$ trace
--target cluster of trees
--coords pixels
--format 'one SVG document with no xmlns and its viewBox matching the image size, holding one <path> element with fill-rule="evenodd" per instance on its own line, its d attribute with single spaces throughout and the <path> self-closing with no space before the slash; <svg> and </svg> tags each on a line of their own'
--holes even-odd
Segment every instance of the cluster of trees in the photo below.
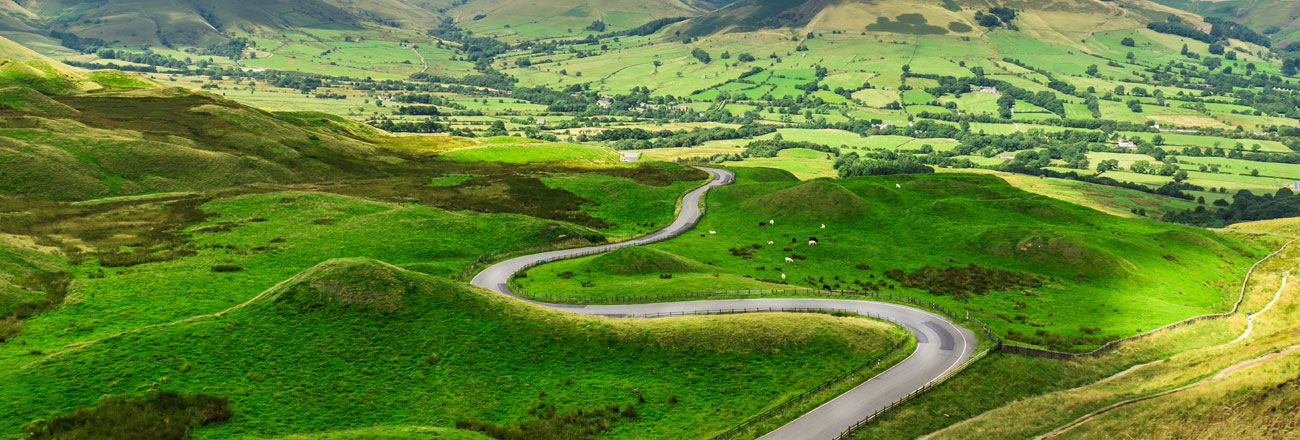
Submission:
<svg viewBox="0 0 1300 440">
<path fill-rule="evenodd" d="M 385 117 L 381 117 L 377 119 L 366 120 L 366 123 L 377 128 L 390 132 L 427 133 L 441 133 L 447 131 L 447 126 L 430 118 L 418 122 L 402 121 L 395 122 Z"/>
<path fill-rule="evenodd" d="M 747 157 L 756 157 L 765 158 L 776 157 L 781 150 L 790 149 L 801 148 L 824 152 L 838 156 L 840 152 L 839 148 L 831 147 L 826 145 L 803 141 L 788 141 L 781 138 L 780 133 L 772 139 L 754 141 L 747 144 L 743 153 Z"/>
<path fill-rule="evenodd" d="M 693 49 L 691 55 L 701 62 L 707 64 L 711 62 L 711 58 L 710 54 L 706 51 L 698 47 Z"/>
<path fill-rule="evenodd" d="M 49 32 L 51 37 L 60 40 L 60 44 L 65 47 L 84 53 L 94 53 L 108 44 L 105 40 L 97 38 L 83 38 L 71 33 L 53 30 Z"/>
<path fill-rule="evenodd" d="M 692 147 L 714 140 L 749 138 L 775 132 L 776 128 L 770 125 L 755 125 L 751 124 L 736 128 L 719 127 L 715 128 L 698 128 L 691 130 L 672 131 L 668 130 L 652 131 L 636 128 L 620 128 L 603 131 L 592 135 L 582 134 L 575 139 L 579 142 L 598 141 L 615 141 L 612 146 L 618 150 L 635 150 L 657 148 Z"/>
<path fill-rule="evenodd" d="M 977 11 L 975 15 L 975 20 L 982 26 L 990 28 L 1004 26 L 1012 30 L 1019 30 L 1011 23 L 1015 18 L 1018 12 L 1014 9 L 1005 7 L 994 7 L 989 9 L 987 13 L 983 11 Z"/>
<path fill-rule="evenodd" d="M 1196 27 L 1185 22 L 1179 17 L 1175 15 L 1170 15 L 1166 21 L 1152 21 L 1146 26 L 1153 31 L 1185 37 L 1206 43 L 1213 43 L 1219 39 L 1200 30 Z"/>
<path fill-rule="evenodd" d="M 180 60 L 150 51 L 138 52 L 131 52 L 124 50 L 102 49 L 95 52 L 97 57 L 104 59 L 114 59 L 134 63 L 180 70 L 187 70 L 190 62 L 184 60 Z"/>
<path fill-rule="evenodd" d="M 905 154 L 896 156 L 891 159 L 887 158 L 860 157 L 856 152 L 851 152 L 838 158 L 834 165 L 840 178 L 863 176 L 905 174 L 916 174 L 933 173 L 934 169 L 918 160 L 914 156 Z"/>
<path fill-rule="evenodd" d="M 224 42 L 210 44 L 198 50 L 198 55 L 213 55 L 226 57 L 235 60 L 242 58 L 243 52 L 246 48 L 255 46 L 255 42 L 246 38 L 241 37 L 237 38 L 233 38 Z"/>
<path fill-rule="evenodd" d="M 1300 216 L 1300 195 L 1287 188 L 1283 188 L 1272 194 L 1256 195 L 1247 190 L 1242 190 L 1234 195 L 1231 202 L 1216 201 L 1217 209 L 1208 209 L 1202 205 L 1194 209 L 1167 213 L 1162 220 L 1167 221 L 1209 227 L 1222 227 L 1233 223 Z"/>
<path fill-rule="evenodd" d="M 490 69 L 489 65 L 496 56 L 507 52 L 511 48 L 508 44 L 494 38 L 473 36 L 471 31 L 463 30 L 455 25 L 454 21 L 449 17 L 444 17 L 436 27 L 427 31 L 427 35 L 460 43 L 459 51 L 465 60 L 475 63 L 478 69 L 482 71 Z"/>
<path fill-rule="evenodd" d="M 417 105 L 415 106 L 400 106 L 395 109 L 395 114 L 404 115 L 439 116 L 441 113 L 437 107 L 429 105 Z"/>
</svg>

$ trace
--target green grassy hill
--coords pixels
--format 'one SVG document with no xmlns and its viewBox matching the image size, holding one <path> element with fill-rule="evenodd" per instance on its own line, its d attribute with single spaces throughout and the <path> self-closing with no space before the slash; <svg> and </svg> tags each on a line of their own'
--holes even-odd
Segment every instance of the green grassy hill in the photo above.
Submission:
<svg viewBox="0 0 1300 440">
<path fill-rule="evenodd" d="M 278 115 L 244 106 L 211 93 L 175 88 L 159 88 L 156 83 L 132 74 L 113 71 L 84 72 L 43 57 L 7 40 L 0 39 L 0 131 L 0 154 L 8 158 L 0 164 L 0 188 L 10 195 L 31 195 L 57 199 L 79 199 L 151 192 L 202 189 L 258 182 L 291 183 L 331 178 L 384 175 L 395 170 L 409 170 L 408 162 L 420 155 L 376 147 L 360 139 L 384 135 L 380 132 L 336 117 L 311 113 Z"/>
<path fill-rule="evenodd" d="M 939 174 L 765 183 L 749 179 L 749 169 L 738 169 L 737 183 L 717 189 L 709 195 L 709 211 L 694 233 L 648 247 L 657 260 L 677 263 L 660 271 L 628 272 L 606 262 L 617 254 L 562 261 L 531 269 L 519 283 L 532 292 L 593 297 L 739 289 L 829 288 L 868 290 L 921 296 L 979 316 L 1008 339 L 1063 349 L 1093 347 L 1111 338 L 1131 335 L 1187 317 L 1230 308 L 1236 284 L 1248 266 L 1264 253 L 1265 244 L 1239 237 L 1147 220 L 1125 219 L 1019 190 L 992 175 Z M 810 236 L 820 240 L 817 246 L 808 245 Z M 660 273 L 672 273 L 671 279 L 660 279 Z"/>
<path fill-rule="evenodd" d="M 1276 42 L 1288 44 L 1300 41 L 1300 29 L 1296 28 L 1300 21 L 1300 4 L 1286 0 L 1227 0 L 1209 1 L 1187 0 L 1153 0 L 1161 4 L 1185 10 L 1208 17 L 1223 18 L 1247 25 L 1269 36 Z"/>
<path fill-rule="evenodd" d="M 67 0 L 38 0 L 23 3 L 25 11 L 9 9 L 10 21 L 17 21 L 41 34 L 51 30 L 71 33 L 84 38 L 96 38 L 128 45 L 202 45 L 228 40 L 227 33 L 252 33 L 283 30 L 299 26 L 318 25 L 357 27 L 361 21 L 357 16 L 323 0 L 275 0 L 252 3 L 205 0 L 172 1 L 162 0 L 111 0 L 99 2 L 86 2 Z M 4 30 L 23 31 L 22 27 L 11 25 Z"/>
<path fill-rule="evenodd" d="M 840 30 L 858 32 L 865 24 L 869 32 L 875 27 L 882 31 L 899 31 L 921 35 L 964 33 L 981 30 L 974 16 L 975 12 L 998 6 L 1013 7 L 1020 12 L 1024 25 L 1020 26 L 1025 31 L 1040 34 L 1058 33 L 1067 34 L 1084 34 L 1130 27 L 1146 19 L 1140 14 L 1107 2 L 1087 0 L 1057 0 L 1042 2 L 1020 2 L 980 0 L 958 0 L 923 2 L 895 0 L 871 1 L 843 1 L 809 0 L 794 2 L 767 0 L 741 0 L 681 25 L 679 30 L 688 35 L 699 36 L 722 32 L 747 32 L 765 29 L 792 28 L 796 31 L 825 31 Z M 1134 2 L 1129 6 L 1141 10 L 1142 2 Z"/>
<path fill-rule="evenodd" d="M 717 5 L 713 2 L 690 0 L 656 0 L 646 1 L 614 0 L 595 2 L 580 0 L 541 1 L 535 0 L 479 0 L 467 2 L 447 12 L 464 26 L 477 31 L 512 40 L 516 38 L 553 38 L 630 29 L 660 18 L 690 17 L 703 14 Z M 606 30 L 592 30 L 587 29 L 595 20 L 605 24 Z"/>
<path fill-rule="evenodd" d="M 700 438 L 725 429 L 780 398 L 796 393 L 869 358 L 905 336 L 901 330 L 871 320 L 826 316 L 765 314 L 649 320 L 583 317 L 545 309 L 462 284 L 365 259 L 340 259 L 322 263 L 265 292 L 246 306 L 220 316 L 110 338 L 24 368 L 5 368 L 0 395 L 0 432 L 13 437 L 24 423 L 95 405 L 102 395 L 137 395 L 154 389 L 229 398 L 230 419 L 198 429 L 199 438 L 238 438 L 325 434 L 364 426 L 475 428 L 496 425 L 523 433 L 523 438 L 591 438 L 589 433 L 609 432 L 601 438 Z M 357 431 L 352 438 L 375 438 Z M 41 393 L 29 392 L 39 382 Z M 426 438 L 403 434 L 399 438 Z"/>
</svg>

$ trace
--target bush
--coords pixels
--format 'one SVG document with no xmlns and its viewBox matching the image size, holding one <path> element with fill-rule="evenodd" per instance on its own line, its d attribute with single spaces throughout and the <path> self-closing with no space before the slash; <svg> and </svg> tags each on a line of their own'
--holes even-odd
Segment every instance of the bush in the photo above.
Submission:
<svg viewBox="0 0 1300 440">
<path fill-rule="evenodd" d="M 239 272 L 244 270 L 243 268 L 238 266 L 232 265 L 215 265 L 211 267 L 211 272 L 225 273 L 230 272 Z"/>
<path fill-rule="evenodd" d="M 28 432 L 28 439 L 89 438 L 98 439 L 182 439 L 188 438 L 195 427 L 228 421 L 231 416 L 228 399 L 200 394 L 194 395 L 182 395 L 168 390 L 135 397 L 104 397 L 93 407 L 79 409 L 70 414 L 32 423 L 25 428 Z"/>
</svg>

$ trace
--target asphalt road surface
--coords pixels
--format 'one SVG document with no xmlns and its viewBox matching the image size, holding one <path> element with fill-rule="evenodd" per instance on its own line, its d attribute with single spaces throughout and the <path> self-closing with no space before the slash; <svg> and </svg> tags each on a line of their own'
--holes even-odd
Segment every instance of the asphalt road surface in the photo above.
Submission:
<svg viewBox="0 0 1300 440">
<path fill-rule="evenodd" d="M 849 310 L 861 314 L 887 318 L 905 327 L 915 335 L 917 342 L 916 350 L 907 358 L 887 370 L 760 438 L 766 440 L 832 440 L 851 426 L 930 382 L 969 358 L 975 346 L 975 337 L 971 331 L 956 325 L 941 315 L 897 304 L 871 301 L 838 299 L 778 298 L 713 300 L 641 304 L 602 305 L 574 305 L 543 303 L 520 298 L 508 289 L 508 281 L 514 273 L 533 264 L 580 254 L 610 251 L 621 247 L 645 244 L 673 237 L 691 228 L 701 216 L 700 199 L 711 188 L 731 183 L 735 176 L 731 171 L 700 167 L 714 177 L 711 182 L 686 194 L 683 198 L 679 215 L 671 225 L 652 234 L 621 243 L 546 252 L 513 258 L 488 267 L 474 277 L 472 284 L 558 310 L 591 315 L 626 316 L 662 313 L 688 313 L 724 309 L 791 308 Z"/>
</svg>

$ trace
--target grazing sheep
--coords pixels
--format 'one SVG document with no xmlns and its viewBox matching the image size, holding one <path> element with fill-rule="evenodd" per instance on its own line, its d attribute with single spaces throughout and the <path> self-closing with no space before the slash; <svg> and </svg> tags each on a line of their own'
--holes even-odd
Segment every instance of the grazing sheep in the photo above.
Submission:
<svg viewBox="0 0 1300 440">
<path fill-rule="evenodd" d="M 768 223 L 772 225 L 774 225 L 774 219 L 770 219 Z"/>
<path fill-rule="evenodd" d="M 901 188 L 901 184 L 896 184 L 896 188 L 902 189 Z"/>
<path fill-rule="evenodd" d="M 825 229 L 826 227 L 826 225 L 825 224 L 821 224 L 821 229 Z"/>
<path fill-rule="evenodd" d="M 711 230 L 707 232 L 712 235 L 717 233 L 717 232 L 713 230 Z"/>
<path fill-rule="evenodd" d="M 767 243 L 768 245 L 772 245 L 775 243 L 772 241 L 768 241 Z"/>
<path fill-rule="evenodd" d="M 815 246 L 819 243 L 818 242 L 814 240 L 810 240 L 808 243 L 809 246 Z"/>
<path fill-rule="evenodd" d="M 794 262 L 793 258 L 789 257 L 786 257 L 785 260 L 786 263 L 792 263 Z"/>
<path fill-rule="evenodd" d="M 783 272 L 781 275 L 781 279 L 784 281 L 786 280 L 786 276 Z"/>
</svg>

